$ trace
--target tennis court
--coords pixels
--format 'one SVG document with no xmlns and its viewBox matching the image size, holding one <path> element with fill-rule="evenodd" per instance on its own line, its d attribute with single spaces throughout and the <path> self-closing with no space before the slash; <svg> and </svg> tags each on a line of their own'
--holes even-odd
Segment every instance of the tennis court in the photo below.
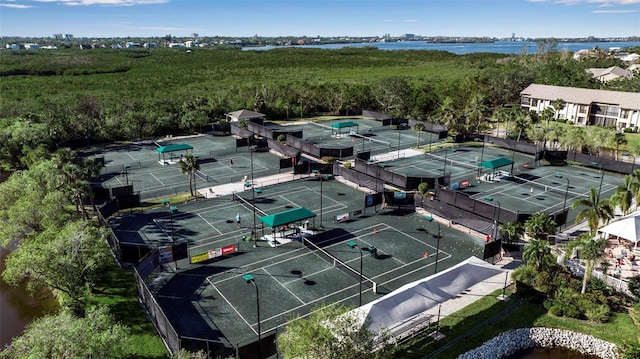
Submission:
<svg viewBox="0 0 640 359">
<path fill-rule="evenodd" d="M 247 148 L 240 148 L 236 150 L 234 137 L 195 136 L 181 139 L 166 140 L 161 142 L 149 141 L 96 151 L 92 152 L 92 156 L 103 156 L 105 160 L 105 165 L 98 180 L 106 188 L 118 187 L 129 184 L 133 184 L 134 192 L 139 192 L 142 199 L 157 198 L 189 191 L 188 178 L 186 174 L 181 173 L 177 164 L 163 165 L 159 164 L 159 156 L 157 149 L 159 145 L 166 146 L 173 144 L 187 144 L 193 147 L 192 154 L 199 159 L 200 169 L 196 175 L 196 187 L 208 187 L 218 184 L 239 181 L 245 176 L 251 176 L 251 163 L 253 158 L 253 172 L 255 177 L 278 173 L 279 167 L 279 158 L 267 152 L 249 152 Z M 166 155 L 170 162 L 176 162 L 184 152 L 177 152 Z"/>
<path fill-rule="evenodd" d="M 317 122 L 309 122 L 288 126 L 285 128 L 298 129 L 303 130 L 303 139 L 316 144 L 334 144 L 338 147 L 349 147 L 353 146 L 355 152 L 359 152 L 370 151 L 375 154 L 396 151 L 400 148 L 407 148 L 419 145 L 423 146 L 429 143 L 434 143 L 438 141 L 437 137 L 427 132 L 422 132 L 418 143 L 418 133 L 409 128 L 405 128 L 400 130 L 393 129 L 389 126 L 382 126 L 380 122 L 373 120 L 358 118 L 347 118 L 345 119 Z M 340 129 L 333 126 L 350 122 L 354 126 Z"/>
<path fill-rule="evenodd" d="M 361 211 L 364 203 L 364 193 L 336 181 L 322 181 L 323 226 L 303 243 L 298 240 L 274 248 L 261 241 L 255 249 L 250 242 L 240 241 L 241 236 L 249 234 L 252 228 L 251 191 L 239 194 L 250 203 L 222 198 L 208 199 L 179 206 L 179 214 L 173 217 L 177 235 L 189 239 L 189 253 L 240 242 L 236 253 L 196 264 L 180 263 L 178 272 L 162 279 L 158 289 L 158 301 L 167 308 L 172 308 L 172 318 L 187 335 L 196 336 L 209 330 L 232 343 L 253 342 L 258 334 L 255 287 L 245 282 L 243 276 L 251 273 L 260 292 L 261 332 L 265 333 L 283 325 L 295 315 L 307 315 L 315 306 L 336 302 L 356 307 L 359 302 L 359 266 L 362 253 L 363 280 L 362 303 L 369 302 L 405 284 L 434 274 L 437 256 L 439 272 L 473 255 L 482 256 L 483 244 L 482 240 L 427 220 L 419 214 L 402 215 L 394 212 L 368 210 L 343 222 L 333 222 L 336 216 L 343 213 Z M 261 192 L 262 204 L 256 200 L 257 207 L 267 214 L 293 207 L 306 207 L 316 213 L 315 224 L 320 228 L 319 217 L 320 182 L 311 178 L 267 187 Z M 244 216 L 241 229 L 232 220 L 238 210 Z M 345 243 L 354 241 L 359 248 L 351 248 Z M 168 217 L 166 213 L 161 219 L 166 224 Z M 197 311 L 200 320 L 192 319 Z M 440 228 L 441 239 L 436 238 Z M 159 236 L 168 237 L 159 230 Z"/>
</svg>

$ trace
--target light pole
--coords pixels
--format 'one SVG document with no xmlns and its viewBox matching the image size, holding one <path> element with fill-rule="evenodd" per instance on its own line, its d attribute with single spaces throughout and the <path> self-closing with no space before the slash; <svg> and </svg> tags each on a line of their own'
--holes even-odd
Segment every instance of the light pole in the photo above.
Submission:
<svg viewBox="0 0 640 359">
<path fill-rule="evenodd" d="M 251 283 L 255 287 L 256 295 L 257 320 L 258 347 L 258 359 L 261 359 L 261 338 L 260 315 L 260 308 L 259 293 L 257 285 L 255 282 L 255 280 L 254 276 L 250 274 L 247 274 L 242 277 L 246 282 L 247 283 Z"/>
<path fill-rule="evenodd" d="M 601 177 L 598 193 L 598 202 L 600 201 L 602 185 L 603 183 L 604 175 L 603 164 L 599 164 L 596 162 L 592 162 L 590 163 L 594 166 L 599 166 Z"/>
<path fill-rule="evenodd" d="M 354 241 L 349 241 L 345 244 L 353 249 L 355 248 L 359 249 L 360 257 L 360 262 L 359 283 L 359 307 L 362 306 L 362 290 L 363 270 L 363 259 L 362 248 L 358 247 L 357 243 Z"/>
<path fill-rule="evenodd" d="M 253 225 L 252 234 L 254 238 L 254 248 L 257 247 L 257 242 L 256 221 L 256 212 L 255 191 L 254 168 L 253 157 L 253 153 L 255 150 L 255 145 L 251 145 L 251 140 L 250 142 L 251 136 L 248 139 L 248 148 L 250 153 L 251 171 L 251 181 L 252 201 Z"/>
<path fill-rule="evenodd" d="M 482 147 L 480 161 L 477 165 L 478 169 L 477 177 L 481 175 L 481 163 L 483 162 L 483 158 L 485 146 L 485 136 L 483 133 L 482 140 Z"/>
<path fill-rule="evenodd" d="M 447 153 L 448 152 L 447 147 L 444 147 L 445 151 L 444 163 L 443 170 L 443 180 L 444 182 L 444 177 L 446 177 L 446 175 Z"/>
<path fill-rule="evenodd" d="M 570 182 L 569 178 L 565 178 L 562 174 L 556 174 L 555 177 L 558 178 L 564 178 L 567 182 L 567 186 L 565 192 L 564 200 L 563 205 L 563 212 L 567 211 L 566 210 L 566 204 L 568 196 L 568 192 L 570 184 Z M 565 219 L 564 228 L 566 228 L 566 226 L 568 219 L 568 213 L 569 212 L 565 213 Z"/>
<path fill-rule="evenodd" d="M 126 163 L 123 165 L 125 178 L 126 184 L 126 185 L 130 184 L 128 182 L 128 168 L 130 168 L 130 164 L 128 163 Z"/>
<path fill-rule="evenodd" d="M 170 216 L 171 239 L 172 243 L 172 251 L 173 253 L 173 248 L 175 245 L 174 227 L 173 220 L 173 213 L 177 211 L 178 210 L 177 206 L 170 205 L 170 201 L 167 199 L 163 199 L 162 203 L 166 206 L 168 207 Z M 177 260 L 178 259 L 174 258 L 174 265 L 175 269 L 178 269 Z"/>
<path fill-rule="evenodd" d="M 401 129 L 399 121 L 397 125 L 398 137 L 398 150 L 397 154 L 399 160 L 400 157 L 400 148 L 401 130 Z"/>
<path fill-rule="evenodd" d="M 323 175 L 319 170 L 315 169 L 311 171 L 314 175 L 318 176 L 318 177 L 320 181 L 320 228 L 324 227 L 323 226 Z"/>
<path fill-rule="evenodd" d="M 494 224 L 494 237 L 493 235 L 494 240 L 497 239 L 498 235 L 499 218 L 501 209 L 501 205 L 499 201 L 495 201 L 498 205 L 497 209 L 498 209 L 497 215 L 497 219 L 495 219 Z M 496 218 L 496 216 L 493 217 Z"/>
<path fill-rule="evenodd" d="M 439 253 L 439 246 L 441 235 L 441 227 L 439 222 L 436 222 L 436 223 L 438 227 L 437 241 L 436 252 L 435 264 L 434 269 L 434 274 L 437 273 L 437 269 Z M 431 216 L 426 219 L 430 222 L 433 222 L 433 217 Z"/>
</svg>

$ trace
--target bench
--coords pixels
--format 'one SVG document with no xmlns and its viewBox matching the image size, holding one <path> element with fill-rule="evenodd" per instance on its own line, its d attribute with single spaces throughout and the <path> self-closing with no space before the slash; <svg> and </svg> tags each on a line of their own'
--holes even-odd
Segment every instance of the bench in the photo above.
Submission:
<svg viewBox="0 0 640 359">
<path fill-rule="evenodd" d="M 426 218 L 424 219 L 430 222 L 433 221 L 433 217 L 431 215 L 427 215 L 423 218 Z"/>
<path fill-rule="evenodd" d="M 493 201 L 493 197 L 491 196 L 485 196 L 484 199 L 488 201 Z"/>
<path fill-rule="evenodd" d="M 256 194 L 258 194 L 262 193 L 262 189 L 258 188 L 257 188 L 254 190 Z"/>
</svg>

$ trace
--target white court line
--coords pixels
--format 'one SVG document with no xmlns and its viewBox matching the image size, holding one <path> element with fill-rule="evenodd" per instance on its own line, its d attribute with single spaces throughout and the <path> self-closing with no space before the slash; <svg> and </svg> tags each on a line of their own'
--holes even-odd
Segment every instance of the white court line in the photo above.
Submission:
<svg viewBox="0 0 640 359">
<path fill-rule="evenodd" d="M 294 297 L 303 304 L 307 304 L 302 300 L 295 294 L 279 281 L 269 272 L 263 266 L 262 271 L 263 271 L 269 275 L 275 281 L 286 290 Z"/>
<path fill-rule="evenodd" d="M 240 313 L 236 308 L 222 293 L 211 281 L 210 282 L 208 277 L 207 280 L 218 293 L 223 298 L 242 320 L 242 321 L 246 323 L 253 332 L 257 335 L 258 333 L 253 327 Z"/>
<path fill-rule="evenodd" d="M 219 233 L 219 235 L 222 235 L 222 232 L 216 228 L 213 224 L 208 221 L 203 217 L 202 217 L 200 213 L 198 213 L 198 217 L 199 217 L 211 227 L 211 228 Z"/>
<path fill-rule="evenodd" d="M 149 172 L 149 176 L 150 175 L 157 181 L 162 185 L 160 186 L 165 186 L 165 184 L 156 177 L 153 173 Z"/>
</svg>

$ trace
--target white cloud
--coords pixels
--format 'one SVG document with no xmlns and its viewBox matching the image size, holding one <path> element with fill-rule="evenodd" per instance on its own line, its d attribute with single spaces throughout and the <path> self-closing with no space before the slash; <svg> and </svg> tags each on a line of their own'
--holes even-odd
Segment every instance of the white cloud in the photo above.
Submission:
<svg viewBox="0 0 640 359">
<path fill-rule="evenodd" d="M 57 3 L 68 6 L 88 6 L 92 5 L 111 6 L 131 6 L 138 5 L 159 4 L 168 3 L 170 0 L 33 0 L 38 2 Z"/>
<path fill-rule="evenodd" d="M 24 9 L 31 8 L 34 6 L 28 5 L 19 4 L 7 3 L 0 3 L 0 7 L 4 7 L 18 9 Z"/>
<path fill-rule="evenodd" d="M 637 10 L 595 10 L 592 12 L 598 14 L 619 13 L 634 13 L 639 11 Z"/>
</svg>

